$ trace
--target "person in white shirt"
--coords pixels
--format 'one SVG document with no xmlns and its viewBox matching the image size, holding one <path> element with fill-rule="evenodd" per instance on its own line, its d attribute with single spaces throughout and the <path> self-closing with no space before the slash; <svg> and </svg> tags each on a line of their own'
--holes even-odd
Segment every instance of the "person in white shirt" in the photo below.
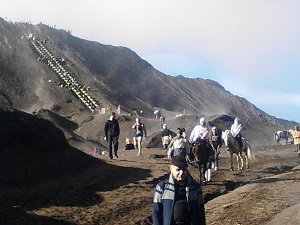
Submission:
<svg viewBox="0 0 300 225">
<path fill-rule="evenodd" d="M 191 133 L 189 140 L 189 142 L 191 145 L 188 162 L 191 164 L 194 162 L 194 156 L 192 152 L 193 147 L 196 142 L 204 142 L 208 151 L 208 154 L 211 155 L 213 151 L 212 147 L 209 142 L 209 130 L 206 124 L 205 118 L 201 117 L 199 122 L 200 124 L 195 126 Z"/>
<path fill-rule="evenodd" d="M 205 118 L 201 117 L 199 123 L 200 121 L 200 124 L 195 126 L 191 133 L 191 135 L 189 141 L 192 144 L 199 140 L 202 140 L 207 141 L 209 136 L 208 135 L 209 130 L 206 124 Z"/>
<path fill-rule="evenodd" d="M 240 149 L 241 151 L 243 146 L 242 141 L 241 131 L 242 129 L 242 123 L 241 125 L 240 120 L 237 116 L 234 120 L 234 122 L 231 127 L 231 133 L 232 135 L 238 143 Z"/>
</svg>

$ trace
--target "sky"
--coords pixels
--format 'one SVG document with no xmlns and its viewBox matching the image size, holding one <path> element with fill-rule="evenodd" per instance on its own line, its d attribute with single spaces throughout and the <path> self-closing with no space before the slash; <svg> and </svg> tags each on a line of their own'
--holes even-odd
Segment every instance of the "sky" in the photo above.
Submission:
<svg viewBox="0 0 300 225">
<path fill-rule="evenodd" d="M 71 31 L 73 35 L 87 40 L 96 41 L 103 44 L 128 47 L 158 70 L 168 75 L 176 76 L 181 75 L 187 77 L 209 79 L 216 81 L 233 94 L 245 98 L 257 107 L 270 115 L 289 120 L 300 122 L 300 1 L 296 0 L 154 0 L 88 0 L 84 1 L 64 0 L 39 1 L 35 0 L 1 0 L 0 17 L 6 20 L 14 22 L 30 22 L 34 24 L 43 23 L 57 28 Z"/>
</svg>

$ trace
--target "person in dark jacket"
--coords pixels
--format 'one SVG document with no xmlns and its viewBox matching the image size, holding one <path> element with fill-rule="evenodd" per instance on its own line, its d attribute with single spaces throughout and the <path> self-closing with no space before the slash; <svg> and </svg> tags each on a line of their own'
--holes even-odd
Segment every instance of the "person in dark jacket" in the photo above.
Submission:
<svg viewBox="0 0 300 225">
<path fill-rule="evenodd" d="M 188 166 L 185 157 L 178 155 L 172 158 L 170 168 L 171 172 L 168 179 L 157 184 L 154 196 L 153 203 L 152 213 L 153 225 L 206 225 L 205 217 L 204 200 L 202 192 L 202 187 L 195 181 L 187 170 Z"/>
<path fill-rule="evenodd" d="M 117 120 L 115 119 L 116 115 L 115 112 L 112 112 L 110 117 L 109 120 L 106 121 L 104 130 L 105 132 L 105 140 L 106 140 L 108 144 L 109 158 L 113 160 L 112 145 L 114 146 L 114 155 L 117 159 L 118 157 L 118 153 L 117 155 L 118 147 L 118 140 L 120 132 L 119 124 Z"/>
</svg>

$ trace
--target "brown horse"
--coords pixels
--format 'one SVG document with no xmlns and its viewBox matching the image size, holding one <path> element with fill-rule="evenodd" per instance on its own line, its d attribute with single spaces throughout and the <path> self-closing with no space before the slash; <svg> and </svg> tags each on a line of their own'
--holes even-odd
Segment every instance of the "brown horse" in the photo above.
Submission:
<svg viewBox="0 0 300 225">
<path fill-rule="evenodd" d="M 245 160 L 246 168 L 250 168 L 249 167 L 248 159 L 254 159 L 254 155 L 249 142 L 244 138 L 242 138 L 243 147 L 240 150 L 238 143 L 234 138 L 229 130 L 225 130 L 227 131 L 222 132 L 222 138 L 224 141 L 225 146 L 226 146 L 229 151 L 231 159 L 231 170 L 233 170 L 233 154 L 235 153 L 237 156 L 237 165 L 238 163 L 237 170 L 244 169 L 244 158 Z"/>
<path fill-rule="evenodd" d="M 209 150 L 206 145 L 207 145 L 205 142 L 201 141 L 197 141 L 192 148 L 192 153 L 195 159 L 196 164 L 197 162 L 198 171 L 199 169 L 199 174 L 200 184 L 203 180 L 204 183 L 207 182 L 205 175 L 205 171 L 207 171 L 209 159 Z"/>
</svg>

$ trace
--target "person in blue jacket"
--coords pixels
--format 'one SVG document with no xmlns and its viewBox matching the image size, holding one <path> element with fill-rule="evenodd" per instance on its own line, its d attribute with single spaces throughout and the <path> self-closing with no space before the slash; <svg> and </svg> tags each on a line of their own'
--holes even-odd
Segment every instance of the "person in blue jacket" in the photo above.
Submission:
<svg viewBox="0 0 300 225">
<path fill-rule="evenodd" d="M 195 181 L 190 174 L 187 169 L 188 165 L 184 156 L 178 155 L 172 158 L 170 168 L 171 172 L 168 179 L 157 184 L 154 196 L 153 203 L 152 213 L 153 225 L 206 225 L 205 217 L 204 200 L 202 191 L 202 187 Z"/>
</svg>

